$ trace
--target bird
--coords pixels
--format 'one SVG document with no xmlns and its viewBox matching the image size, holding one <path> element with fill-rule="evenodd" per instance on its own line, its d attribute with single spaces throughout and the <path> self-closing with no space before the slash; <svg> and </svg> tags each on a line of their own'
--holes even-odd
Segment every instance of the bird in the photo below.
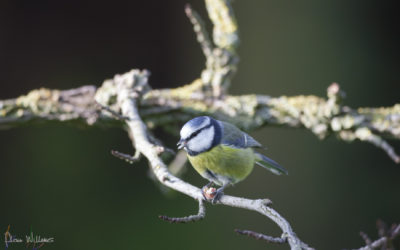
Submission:
<svg viewBox="0 0 400 250">
<path fill-rule="evenodd" d="M 210 182 L 202 188 L 203 196 L 208 199 L 205 195 L 206 190 L 214 184 L 221 187 L 217 189 L 213 188 L 212 203 L 216 202 L 221 196 L 225 188 L 235 184 L 245 179 L 252 171 L 255 164 L 260 166 L 268 170 L 277 175 L 288 174 L 288 171 L 273 160 L 262 154 L 255 151 L 256 148 L 262 148 L 262 145 L 249 135 L 238 128 L 233 124 L 215 119 L 209 116 L 200 116 L 192 119 L 185 123 L 180 131 L 180 139 L 177 144 L 178 148 L 186 151 L 189 161 L 193 167 L 201 176 Z"/>
</svg>

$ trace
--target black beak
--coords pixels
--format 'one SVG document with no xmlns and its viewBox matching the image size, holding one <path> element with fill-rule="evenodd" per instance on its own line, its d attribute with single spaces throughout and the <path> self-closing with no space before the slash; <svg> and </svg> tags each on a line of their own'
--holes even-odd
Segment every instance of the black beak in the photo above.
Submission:
<svg viewBox="0 0 400 250">
<path fill-rule="evenodd" d="M 178 149 L 181 149 L 186 146 L 186 141 L 184 139 L 180 139 L 178 143 L 177 142 Z"/>
</svg>

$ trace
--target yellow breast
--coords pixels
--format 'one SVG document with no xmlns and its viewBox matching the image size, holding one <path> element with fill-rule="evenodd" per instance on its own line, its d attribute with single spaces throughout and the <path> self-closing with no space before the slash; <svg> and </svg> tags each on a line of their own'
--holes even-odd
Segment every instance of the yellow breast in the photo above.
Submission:
<svg viewBox="0 0 400 250">
<path fill-rule="evenodd" d="M 192 165 L 199 174 L 203 175 L 207 169 L 219 175 L 231 178 L 234 184 L 235 183 L 242 180 L 248 176 L 251 172 L 253 168 L 255 161 L 255 156 L 253 151 L 251 148 L 241 149 L 229 147 L 229 146 L 220 145 L 216 146 L 209 151 L 201 153 L 195 156 L 188 155 L 188 158 Z"/>
</svg>

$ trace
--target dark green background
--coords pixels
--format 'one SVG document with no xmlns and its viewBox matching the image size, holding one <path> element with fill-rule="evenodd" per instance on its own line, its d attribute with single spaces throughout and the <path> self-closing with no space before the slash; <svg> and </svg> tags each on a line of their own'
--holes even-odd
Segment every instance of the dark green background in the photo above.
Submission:
<svg viewBox="0 0 400 250">
<path fill-rule="evenodd" d="M 0 130 L 0 213 L 0 232 L 2 236 L 9 224 L 13 234 L 23 238 L 31 229 L 43 237 L 54 237 L 56 242 L 44 248 L 52 249 L 288 249 L 287 245 L 281 247 L 235 235 L 233 228 L 252 229 L 279 237 L 280 231 L 271 221 L 255 213 L 228 207 L 208 205 L 207 216 L 203 221 L 185 225 L 172 225 L 159 220 L 157 215 L 184 216 L 196 211 L 196 202 L 180 194 L 170 197 L 163 195 L 156 184 L 148 178 L 146 160 L 131 166 L 111 156 L 110 149 L 133 152 L 125 132 L 118 129 L 81 129 L 58 124 Z M 180 86 L 198 77 L 204 64 L 204 59 L 183 9 L 186 1 L 42 1 L 3 0 L 0 5 L 0 99 L 16 97 L 32 89 L 42 87 L 65 89 L 87 84 L 101 85 L 102 80 L 135 68 L 148 68 L 152 73 L 150 83 L 155 88 Z M 257 93 L 275 96 L 306 94 L 325 96 L 327 85 L 338 81 L 347 94 L 346 104 L 352 106 L 388 106 L 399 102 L 399 9 L 394 1 L 316 1 L 254 1 L 234 1 L 241 37 L 239 69 L 230 92 L 236 94 Z M 338 249 L 359 247 L 364 243 L 358 234 L 361 229 L 376 238 L 375 222 L 379 218 L 391 223 L 400 221 L 399 183 L 400 166 L 395 164 L 380 150 L 369 144 L 357 142 L 349 144 L 330 138 L 321 142 L 311 132 L 301 129 L 267 127 L 251 134 L 268 147 L 267 154 L 289 170 L 290 176 L 279 178 L 257 167 L 247 180 L 230 189 L 225 193 L 253 198 L 270 198 L 279 212 L 286 217 L 302 240 L 319 249 Z M 183 179 L 198 186 L 203 186 L 206 182 L 189 167 Z M 191 1 L 193 6 L 205 17 L 205 9 L 202 1 Z M 173 143 L 179 138 L 170 138 L 161 131 L 157 131 L 158 136 Z M 400 153 L 400 142 L 393 143 Z M 14 244 L 10 249 L 22 249 Z"/>
</svg>

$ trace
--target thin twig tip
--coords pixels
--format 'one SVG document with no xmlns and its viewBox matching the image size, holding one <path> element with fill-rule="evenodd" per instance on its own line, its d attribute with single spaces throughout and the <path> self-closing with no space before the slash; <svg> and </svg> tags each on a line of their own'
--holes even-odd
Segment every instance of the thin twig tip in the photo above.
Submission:
<svg viewBox="0 0 400 250">
<path fill-rule="evenodd" d="M 192 11 L 191 5 L 188 3 L 186 3 L 184 8 L 185 10 L 186 15 L 190 15 Z"/>
</svg>

